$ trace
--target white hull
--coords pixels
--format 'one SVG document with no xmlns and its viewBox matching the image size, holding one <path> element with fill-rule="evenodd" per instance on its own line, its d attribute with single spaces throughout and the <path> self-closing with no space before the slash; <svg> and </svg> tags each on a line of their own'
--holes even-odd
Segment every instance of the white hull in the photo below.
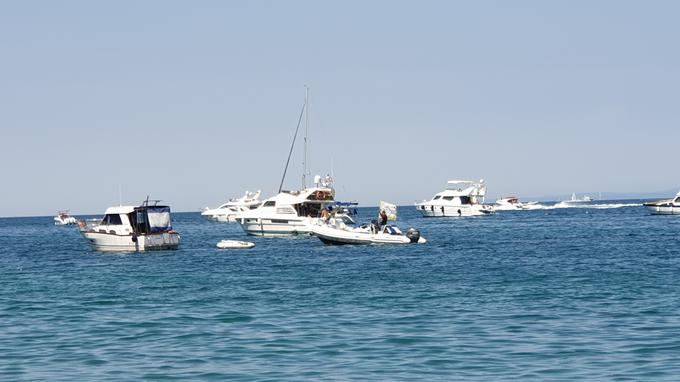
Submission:
<svg viewBox="0 0 680 382">
<path fill-rule="evenodd" d="M 312 227 L 312 234 L 318 237 L 323 242 L 327 244 L 411 244 L 411 240 L 406 236 L 399 234 L 373 233 L 366 229 L 340 229 L 327 225 L 316 225 Z M 420 244 L 426 243 L 425 239 L 420 237 L 417 243 Z"/>
<path fill-rule="evenodd" d="M 269 218 L 240 218 L 239 223 L 242 228 L 248 235 L 263 236 L 290 236 L 303 234 L 305 235 L 311 232 L 311 224 L 318 220 L 317 218 L 297 217 L 283 218 L 285 217 Z"/>
<path fill-rule="evenodd" d="M 57 217 L 55 217 L 54 220 L 54 224 L 57 225 L 73 225 L 77 224 L 77 219 L 73 218 L 75 217 L 70 217 L 65 219 L 61 219 Z"/>
<path fill-rule="evenodd" d="M 247 249 L 252 248 L 256 245 L 254 243 L 250 242 L 231 240 L 222 240 L 217 244 L 217 248 L 222 249 Z"/>
<path fill-rule="evenodd" d="M 82 235 L 92 244 L 95 249 L 105 251 L 136 251 L 153 250 L 176 249 L 181 241 L 179 233 L 169 232 L 154 234 L 149 234 L 137 236 L 129 235 L 121 235 L 109 233 L 86 231 L 81 231 Z"/>
<path fill-rule="evenodd" d="M 495 213 L 493 207 L 482 205 L 463 205 L 455 206 L 433 205 L 427 205 L 424 204 L 416 206 L 417 211 L 421 213 L 425 217 L 458 217 L 481 216 Z"/>
<path fill-rule="evenodd" d="M 680 206 L 646 206 L 646 207 L 650 212 L 651 214 L 656 215 L 680 215 Z"/>
</svg>

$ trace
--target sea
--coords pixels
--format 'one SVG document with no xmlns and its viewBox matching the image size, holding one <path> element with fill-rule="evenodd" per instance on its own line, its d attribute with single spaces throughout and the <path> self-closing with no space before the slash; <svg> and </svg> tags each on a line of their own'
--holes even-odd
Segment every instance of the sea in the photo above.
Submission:
<svg viewBox="0 0 680 382">
<path fill-rule="evenodd" d="M 0 218 L 0 381 L 342 381 L 506 381 L 545 380 L 680 381 L 680 216 L 652 216 L 636 201 L 610 201 L 570 209 L 548 205 L 532 211 L 500 211 L 496 215 L 474 218 L 421 218 L 413 206 L 399 206 L 397 226 L 418 228 L 428 242 L 422 245 L 384 246 L 326 246 L 316 237 L 270 238 L 247 237 L 237 224 L 215 223 L 202 219 L 199 213 L 173 213 L 173 226 L 183 237 L 179 250 L 138 253 L 106 253 L 93 250 L 74 227 L 53 226 L 52 217 Z M 257 245 L 251 250 L 218 250 L 215 245 L 222 239 L 250 240 Z M 358 220 L 367 222 L 377 217 L 377 208 L 358 208 Z"/>
</svg>

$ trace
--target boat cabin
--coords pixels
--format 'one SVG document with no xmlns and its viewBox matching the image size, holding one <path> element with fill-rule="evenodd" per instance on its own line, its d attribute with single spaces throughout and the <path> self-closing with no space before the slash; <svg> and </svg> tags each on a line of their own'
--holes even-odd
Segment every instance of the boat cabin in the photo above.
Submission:
<svg viewBox="0 0 680 382">
<path fill-rule="evenodd" d="M 107 209 L 103 218 L 99 224 L 92 229 L 97 231 L 121 235 L 129 234 L 142 235 L 168 232 L 172 231 L 171 219 L 169 206 L 157 205 L 143 205 L 138 207 L 128 206 L 112 207 Z"/>
</svg>

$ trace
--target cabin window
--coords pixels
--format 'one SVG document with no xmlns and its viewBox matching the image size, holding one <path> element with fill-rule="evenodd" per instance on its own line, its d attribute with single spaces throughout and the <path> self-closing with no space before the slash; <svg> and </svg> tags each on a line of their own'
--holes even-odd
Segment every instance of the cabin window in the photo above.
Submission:
<svg viewBox="0 0 680 382">
<path fill-rule="evenodd" d="M 674 202 L 676 203 L 680 203 L 680 197 L 676 198 Z"/>
<path fill-rule="evenodd" d="M 437 200 L 441 198 L 441 197 L 442 196 L 438 195 L 434 197 L 434 200 Z"/>
<path fill-rule="evenodd" d="M 443 199 L 449 201 L 453 200 L 454 197 L 452 196 L 444 196 Z"/>
<path fill-rule="evenodd" d="M 106 214 L 102 221 L 103 226 L 104 225 L 122 225 L 122 221 L 119 214 Z"/>
<path fill-rule="evenodd" d="M 469 196 L 460 196 L 461 204 L 471 204 L 471 200 Z"/>
<path fill-rule="evenodd" d="M 263 205 L 263 207 L 271 207 L 275 206 L 275 201 L 266 201 Z"/>
<path fill-rule="evenodd" d="M 277 208 L 276 211 L 277 214 L 294 214 L 297 212 L 291 207 L 283 207 L 281 208 Z"/>
</svg>

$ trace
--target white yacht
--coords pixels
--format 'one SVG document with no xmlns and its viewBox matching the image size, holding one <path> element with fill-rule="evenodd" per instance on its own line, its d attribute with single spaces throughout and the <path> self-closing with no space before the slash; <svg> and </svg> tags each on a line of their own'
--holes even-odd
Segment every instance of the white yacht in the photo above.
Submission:
<svg viewBox="0 0 680 382">
<path fill-rule="evenodd" d="M 562 202 L 563 204 L 570 205 L 578 205 L 586 203 L 590 203 L 593 201 L 591 197 L 587 195 L 582 198 L 577 198 L 575 193 L 572 193 L 571 198 L 571 199 L 563 201 Z"/>
<path fill-rule="evenodd" d="M 238 198 L 234 198 L 214 209 L 207 208 L 200 214 L 203 216 L 211 220 L 222 222 L 236 222 L 238 217 L 241 213 L 251 209 L 257 208 L 262 203 L 259 199 L 261 192 L 260 190 L 253 192 L 246 191 L 244 196 Z"/>
<path fill-rule="evenodd" d="M 112 251 L 134 251 L 172 249 L 176 249 L 180 241 L 180 235 L 172 229 L 170 207 L 162 205 L 157 205 L 158 201 L 153 201 L 153 206 L 148 199 L 139 207 L 127 206 L 110 207 L 105 211 L 105 215 L 100 222 L 89 225 L 84 222 L 79 223 L 81 233 L 97 250 Z"/>
<path fill-rule="evenodd" d="M 283 191 L 275 196 L 265 200 L 258 208 L 243 212 L 238 218 L 238 222 L 246 233 L 250 235 L 269 236 L 285 236 L 301 234 L 307 234 L 311 232 L 311 225 L 316 223 L 322 215 L 323 211 L 335 204 L 335 192 L 332 186 L 330 177 L 321 179 L 318 175 L 315 179 L 315 186 L 298 191 Z"/>
<path fill-rule="evenodd" d="M 486 185 L 482 179 L 478 182 L 462 180 L 450 180 L 447 185 L 447 189 L 434 195 L 432 199 L 415 204 L 417 210 L 425 217 L 451 217 L 474 216 L 493 214 L 495 211 L 493 206 L 483 204 L 486 191 Z"/>
<path fill-rule="evenodd" d="M 67 210 L 63 210 L 65 211 L 59 211 L 55 217 L 53 218 L 55 226 L 56 225 L 73 225 L 78 223 L 76 222 L 78 222 L 76 218 L 69 215 L 69 211 Z"/>
<path fill-rule="evenodd" d="M 514 196 L 507 197 L 503 197 L 497 200 L 494 207 L 496 211 L 526 210 L 531 209 L 537 207 L 538 202 L 533 201 L 531 202 L 521 202 L 518 197 Z"/>
<path fill-rule="evenodd" d="M 673 215 L 680 214 L 680 192 L 678 192 L 674 199 L 659 200 L 659 201 L 644 203 L 642 204 L 654 215 Z"/>
</svg>

